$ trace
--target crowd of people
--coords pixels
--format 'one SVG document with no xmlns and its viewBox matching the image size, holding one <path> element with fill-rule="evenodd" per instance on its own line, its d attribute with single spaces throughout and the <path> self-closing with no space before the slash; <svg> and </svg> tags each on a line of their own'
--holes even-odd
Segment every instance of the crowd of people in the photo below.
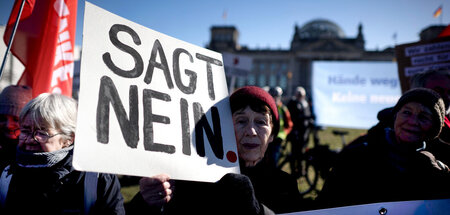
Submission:
<svg viewBox="0 0 450 215">
<path fill-rule="evenodd" d="M 211 214 L 275 214 L 314 209 L 380 202 L 450 198 L 450 172 L 449 168 L 450 140 L 449 104 L 450 98 L 450 71 L 439 70 L 416 75 L 411 80 L 412 89 L 403 94 L 394 107 L 381 110 L 378 115 L 379 123 L 370 128 L 367 133 L 348 144 L 338 156 L 322 189 L 314 203 L 304 201 L 299 192 L 296 177 L 281 170 L 276 166 L 282 144 L 291 144 L 294 156 L 299 156 L 308 141 L 310 130 L 314 124 L 314 114 L 303 87 L 296 88 L 294 97 L 285 104 L 281 101 L 282 89 L 275 87 L 266 90 L 255 86 L 245 86 L 234 91 L 229 97 L 241 174 L 228 173 L 215 183 L 173 180 L 170 175 L 163 173 L 150 177 L 144 177 L 139 180 L 139 191 L 130 202 L 125 205 L 117 175 L 73 170 L 72 161 L 76 127 L 77 101 L 62 95 L 44 93 L 32 99 L 30 88 L 22 86 L 8 86 L 0 93 L 0 214 Z"/>
</svg>

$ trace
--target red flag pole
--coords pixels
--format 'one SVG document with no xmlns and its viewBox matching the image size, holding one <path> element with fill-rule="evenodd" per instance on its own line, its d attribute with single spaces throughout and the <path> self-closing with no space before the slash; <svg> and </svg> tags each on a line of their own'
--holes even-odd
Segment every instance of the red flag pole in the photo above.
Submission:
<svg viewBox="0 0 450 215">
<path fill-rule="evenodd" d="M 4 56 L 2 64 L 0 70 L 0 81 L 3 73 L 4 66 L 6 63 L 7 57 L 11 47 L 16 31 L 20 20 L 21 14 L 25 4 L 26 0 L 22 0 L 21 6 L 18 13 L 12 33 L 11 33 L 9 42 Z"/>
</svg>

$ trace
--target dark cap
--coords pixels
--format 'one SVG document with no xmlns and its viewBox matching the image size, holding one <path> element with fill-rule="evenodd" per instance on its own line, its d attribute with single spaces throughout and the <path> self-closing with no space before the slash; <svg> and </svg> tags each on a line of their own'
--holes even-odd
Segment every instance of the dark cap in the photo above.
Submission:
<svg viewBox="0 0 450 215">
<path fill-rule="evenodd" d="M 431 139 L 438 137 L 441 131 L 444 124 L 445 118 L 445 106 L 443 100 L 438 93 L 433 90 L 425 88 L 416 88 L 408 91 L 403 94 L 400 98 L 397 103 L 394 107 L 393 112 L 395 114 L 406 104 L 412 102 L 416 102 L 421 104 L 428 108 L 432 112 L 433 116 L 433 129 L 430 134 Z"/>
<path fill-rule="evenodd" d="M 26 86 L 15 85 L 11 85 L 5 88 L 4 88 L 0 95 L 0 114 L 4 114 L 16 116 L 18 117 L 22 109 L 32 98 L 32 91 L 30 87 Z"/>
</svg>

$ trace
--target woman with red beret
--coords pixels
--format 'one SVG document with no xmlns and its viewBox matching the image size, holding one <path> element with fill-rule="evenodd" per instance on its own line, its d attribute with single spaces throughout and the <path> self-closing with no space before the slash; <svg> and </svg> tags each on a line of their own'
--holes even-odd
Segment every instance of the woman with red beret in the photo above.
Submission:
<svg viewBox="0 0 450 215">
<path fill-rule="evenodd" d="M 242 174 L 228 174 L 216 183 L 170 180 L 170 176 L 162 174 L 140 180 L 140 191 L 127 207 L 127 213 L 134 214 L 146 213 L 151 211 L 157 214 L 263 214 L 283 213 L 296 211 L 299 204 L 300 196 L 295 178 L 284 172 L 277 169 L 268 163 L 265 155 L 267 148 L 279 131 L 279 117 L 277 107 L 273 98 L 264 89 L 254 86 L 246 86 L 235 91 L 230 97 L 230 102 L 240 165 Z"/>
</svg>

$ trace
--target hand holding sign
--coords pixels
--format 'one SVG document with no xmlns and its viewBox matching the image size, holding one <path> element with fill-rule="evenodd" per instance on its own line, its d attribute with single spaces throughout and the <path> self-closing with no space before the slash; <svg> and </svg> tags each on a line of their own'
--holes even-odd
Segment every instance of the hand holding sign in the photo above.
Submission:
<svg viewBox="0 0 450 215">
<path fill-rule="evenodd" d="M 149 206 L 154 207 L 162 207 L 164 204 L 169 202 L 173 196 L 173 181 L 170 181 L 170 177 L 166 174 L 161 174 L 151 177 L 146 177 L 142 178 L 139 182 L 140 188 L 140 192 L 144 200 Z"/>
</svg>

